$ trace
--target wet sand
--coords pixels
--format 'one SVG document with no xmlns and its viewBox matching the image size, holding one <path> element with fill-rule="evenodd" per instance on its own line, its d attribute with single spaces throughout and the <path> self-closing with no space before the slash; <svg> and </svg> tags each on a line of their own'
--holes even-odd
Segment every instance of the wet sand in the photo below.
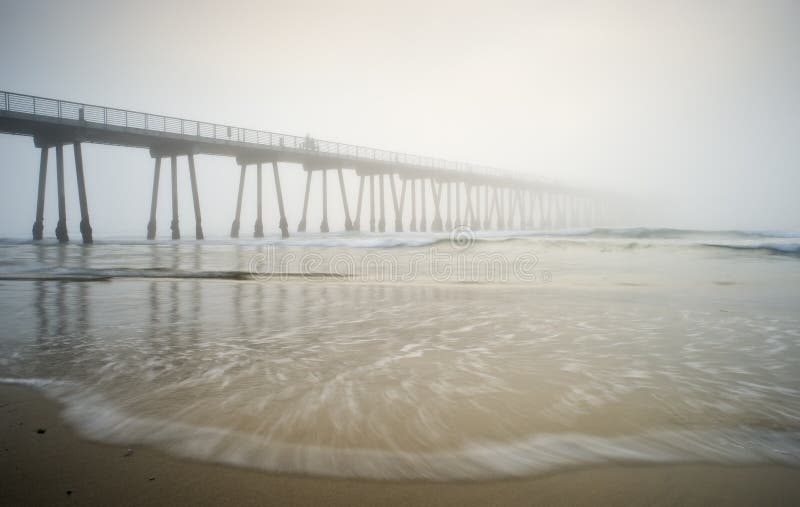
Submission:
<svg viewBox="0 0 800 507">
<path fill-rule="evenodd" d="M 523 479 L 450 483 L 343 480 L 275 474 L 177 459 L 149 449 L 109 445 L 85 441 L 60 419 L 58 406 L 29 387 L 0 385 L 0 504 L 5 505 L 282 505 L 421 505 L 425 506 L 506 505 L 800 505 L 800 469 L 775 466 L 750 466 L 744 467 L 700 465 L 640 466 L 610 466 L 568 471 Z"/>
</svg>

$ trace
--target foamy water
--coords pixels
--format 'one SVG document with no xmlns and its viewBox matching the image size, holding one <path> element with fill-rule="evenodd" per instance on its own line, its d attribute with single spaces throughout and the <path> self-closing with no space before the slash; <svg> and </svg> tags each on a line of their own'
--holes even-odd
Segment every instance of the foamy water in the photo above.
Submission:
<svg viewBox="0 0 800 507">
<path fill-rule="evenodd" d="M 346 477 L 460 479 L 529 475 L 570 467 L 611 463 L 669 463 L 684 462 L 800 464 L 800 261 L 790 246 L 800 241 L 793 233 L 728 232 L 714 233 L 640 229 L 632 230 L 568 231 L 553 235 L 522 233 L 482 233 L 466 251 L 449 245 L 446 235 L 299 236 L 288 243 L 246 241 L 172 242 L 108 241 L 89 247 L 0 241 L 0 381 L 34 386 L 63 405 L 65 418 L 87 439 L 152 446 L 177 455 L 268 470 Z M 535 276 L 494 280 L 467 277 L 459 256 L 492 254 L 510 258 L 535 254 Z M 314 254 L 321 277 L 250 278 L 251 259 L 266 252 L 281 259 Z M 414 266 L 414 276 L 391 282 L 377 275 L 333 277 L 340 256 L 358 260 L 387 255 L 403 270 Z M 442 254 L 454 266 L 444 279 L 416 258 Z"/>
</svg>

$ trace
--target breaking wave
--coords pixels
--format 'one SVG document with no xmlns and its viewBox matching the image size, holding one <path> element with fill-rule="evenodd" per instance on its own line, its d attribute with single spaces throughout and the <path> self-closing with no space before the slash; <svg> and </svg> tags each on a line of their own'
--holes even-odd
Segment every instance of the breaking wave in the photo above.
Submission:
<svg viewBox="0 0 800 507">
<path fill-rule="evenodd" d="M 634 463 L 649 464 L 692 463 L 744 464 L 765 463 L 800 466 L 800 432 L 738 426 L 733 428 L 687 430 L 657 429 L 631 435 L 601 436 L 578 433 L 541 433 L 511 442 L 474 441 L 459 448 L 428 452 L 417 452 L 311 446 L 284 443 L 228 429 L 198 426 L 153 418 L 135 417 L 118 409 L 101 395 L 82 385 L 40 379 L 0 378 L 0 383 L 22 385 L 39 389 L 47 396 L 63 405 L 62 415 L 84 438 L 114 444 L 151 446 L 177 456 L 274 472 L 389 480 L 464 480 L 536 475 L 564 469 L 593 465 Z"/>
<path fill-rule="evenodd" d="M 250 280 L 255 279 L 253 273 L 246 271 L 190 271 L 167 268 L 118 268 L 102 269 L 80 268 L 75 269 L 67 268 L 57 268 L 53 269 L 42 269 L 34 271 L 21 271 L 5 273 L 0 273 L 0 280 L 11 281 L 106 281 L 118 278 L 175 279 L 209 279 L 232 280 Z M 281 273 L 270 273 L 277 278 L 289 278 L 340 279 L 347 278 L 346 274 L 319 272 L 279 272 Z"/>
<path fill-rule="evenodd" d="M 703 230 L 695 229 L 631 227 L 629 228 L 586 228 L 546 230 L 514 230 L 504 231 L 480 230 L 474 231 L 476 242 L 498 242 L 528 238 L 554 238 L 655 239 L 683 239 L 688 240 L 731 239 L 752 240 L 769 238 L 782 239 L 800 238 L 800 231 L 754 230 Z M 376 249 L 385 248 L 421 247 L 450 242 L 449 233 L 351 233 L 336 232 L 327 234 L 307 233 L 298 234 L 284 240 L 277 236 L 272 236 L 260 239 L 248 238 L 233 240 L 227 238 L 205 239 L 202 244 L 213 245 L 223 245 L 236 244 L 250 246 L 277 245 L 275 246 L 318 248 L 361 248 Z M 117 239 L 99 239 L 94 242 L 99 245 L 169 245 L 194 244 L 194 240 L 173 241 L 169 240 L 146 241 L 138 238 L 119 238 Z M 54 239 L 37 242 L 22 238 L 0 238 L 0 246 L 8 246 L 29 244 L 48 245 L 58 245 Z"/>
<path fill-rule="evenodd" d="M 800 256 L 800 243 L 767 243 L 745 244 L 704 243 L 703 245 L 709 247 L 734 250 L 735 251 L 759 251 L 770 254 L 777 255 Z"/>
</svg>

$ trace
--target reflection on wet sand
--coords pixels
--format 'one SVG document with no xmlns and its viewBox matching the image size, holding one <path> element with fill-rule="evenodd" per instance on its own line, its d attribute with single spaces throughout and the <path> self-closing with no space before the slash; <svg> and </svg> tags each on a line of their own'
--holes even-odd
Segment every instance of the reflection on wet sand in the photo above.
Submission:
<svg viewBox="0 0 800 507">
<path fill-rule="evenodd" d="M 170 273 L 243 268 L 263 247 L 177 244 L 134 245 L 126 266 L 119 258 L 125 246 L 31 248 L 24 244 L 18 257 L 28 270 L 56 264 L 70 270 L 127 270 L 107 281 L 79 282 L 58 280 L 0 281 L 0 299 L 11 318 L 0 332 L 0 378 L 36 385 L 66 405 L 65 417 L 87 437 L 104 441 L 145 443 L 183 456 L 274 470 L 345 476 L 446 479 L 522 475 L 608 461 L 799 464 L 800 390 L 795 382 L 800 368 L 800 338 L 796 304 L 783 280 L 796 275 L 791 264 L 769 259 L 755 266 L 716 258 L 710 268 L 703 256 L 690 256 L 679 266 L 673 250 L 603 252 L 606 267 L 625 265 L 625 270 L 606 274 L 624 282 L 633 270 L 671 258 L 670 273 L 650 274 L 634 288 L 616 283 L 600 286 L 590 269 L 573 276 L 553 268 L 565 282 L 558 285 L 430 283 L 365 283 L 331 279 L 250 280 L 169 277 Z M 725 261 L 738 270 L 735 286 L 711 283 L 724 277 L 711 271 Z M 577 270 L 590 262 L 560 245 L 558 252 Z M 690 280 L 678 277 L 698 263 L 704 273 Z M 155 278 L 135 274 L 142 269 L 159 270 Z"/>
</svg>

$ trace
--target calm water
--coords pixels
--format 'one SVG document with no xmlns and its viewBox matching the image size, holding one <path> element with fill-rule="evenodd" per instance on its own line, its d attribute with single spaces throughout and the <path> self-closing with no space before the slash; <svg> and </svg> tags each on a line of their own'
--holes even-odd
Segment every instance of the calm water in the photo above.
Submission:
<svg viewBox="0 0 800 507">
<path fill-rule="evenodd" d="M 177 455 L 279 471 L 377 478 L 463 479 L 535 474 L 565 467 L 614 462 L 800 463 L 800 235 L 787 233 L 701 232 L 638 229 L 617 231 L 573 231 L 555 235 L 483 234 L 452 244 L 446 235 L 305 235 L 290 240 L 178 242 L 104 241 L 89 247 L 0 240 L 0 379 L 34 385 L 63 404 L 65 418 L 88 439 L 149 445 Z"/>
</svg>

